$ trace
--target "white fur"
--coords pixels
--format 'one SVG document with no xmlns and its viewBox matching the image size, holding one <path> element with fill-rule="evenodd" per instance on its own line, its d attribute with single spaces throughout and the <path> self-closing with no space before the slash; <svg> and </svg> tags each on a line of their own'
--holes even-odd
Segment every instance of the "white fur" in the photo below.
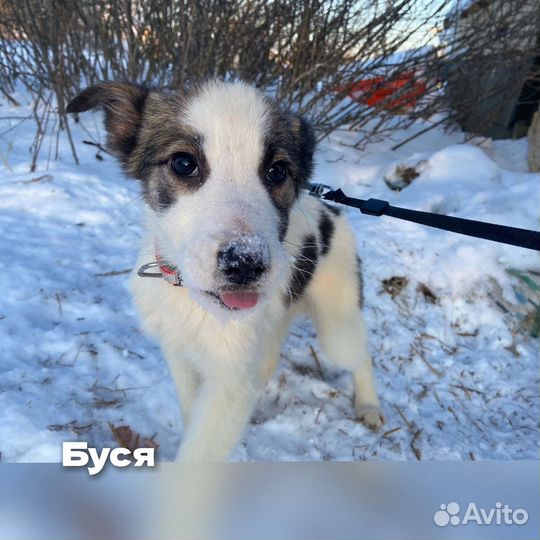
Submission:
<svg viewBox="0 0 540 540">
<path fill-rule="evenodd" d="M 342 216 L 334 218 L 336 228 L 329 253 L 321 259 L 301 301 L 289 308 L 284 301 L 294 258 L 307 233 L 318 234 L 319 201 L 303 194 L 291 210 L 289 227 L 284 244 L 278 240 L 278 215 L 257 173 L 263 149 L 263 136 L 268 123 L 266 103 L 254 89 L 242 84 L 211 83 L 205 87 L 191 103 L 183 120 L 203 135 L 203 147 L 211 172 L 204 185 L 193 193 L 181 195 L 168 211 L 158 214 L 147 208 L 147 232 L 137 265 L 154 260 L 156 242 L 161 255 L 180 268 L 186 286 L 174 287 L 163 280 L 132 277 L 133 292 L 145 329 L 157 338 L 168 361 L 176 383 L 184 420 L 184 434 L 178 458 L 182 461 L 225 460 L 240 439 L 262 387 L 275 370 L 283 341 L 292 318 L 300 312 L 308 312 L 315 323 L 322 348 L 329 360 L 352 371 L 355 382 L 357 415 L 374 428 L 382 424 L 362 315 L 358 305 L 358 281 L 354 235 Z M 272 266 L 260 289 L 262 298 L 254 308 L 232 313 L 205 297 L 201 291 L 216 289 L 215 264 L 217 247 L 223 242 L 246 235 L 253 236 L 268 244 Z"/>
</svg>

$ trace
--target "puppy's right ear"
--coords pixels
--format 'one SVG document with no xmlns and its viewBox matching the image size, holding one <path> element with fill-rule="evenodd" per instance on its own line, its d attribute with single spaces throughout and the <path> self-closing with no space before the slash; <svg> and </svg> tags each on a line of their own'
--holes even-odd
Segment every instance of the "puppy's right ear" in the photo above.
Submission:
<svg viewBox="0 0 540 540">
<path fill-rule="evenodd" d="M 76 113 L 90 110 L 99 107 L 105 111 L 105 125 L 108 137 L 108 148 L 123 161 L 127 160 L 136 145 L 138 131 L 140 127 L 145 103 L 149 90 L 141 86 L 123 82 L 103 82 L 85 89 L 70 102 L 66 109 L 68 113 Z"/>
</svg>

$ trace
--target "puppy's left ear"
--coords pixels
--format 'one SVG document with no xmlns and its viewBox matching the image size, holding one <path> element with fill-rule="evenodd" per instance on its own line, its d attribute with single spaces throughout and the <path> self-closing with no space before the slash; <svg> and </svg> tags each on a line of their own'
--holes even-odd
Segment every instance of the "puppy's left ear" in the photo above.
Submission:
<svg viewBox="0 0 540 540">
<path fill-rule="evenodd" d="M 82 91 L 69 103 L 66 109 L 68 113 L 75 113 L 88 111 L 99 107 L 105 111 L 105 125 L 108 137 L 108 148 L 123 161 L 127 159 L 136 145 L 138 131 L 140 127 L 145 103 L 149 90 L 141 86 L 125 82 L 101 82 Z"/>
<path fill-rule="evenodd" d="M 316 140 L 313 128 L 309 122 L 302 116 L 300 114 L 294 113 L 292 117 L 292 130 L 297 140 L 302 167 L 306 172 L 306 180 L 310 178 L 313 168 L 313 157 L 316 145 Z"/>
</svg>

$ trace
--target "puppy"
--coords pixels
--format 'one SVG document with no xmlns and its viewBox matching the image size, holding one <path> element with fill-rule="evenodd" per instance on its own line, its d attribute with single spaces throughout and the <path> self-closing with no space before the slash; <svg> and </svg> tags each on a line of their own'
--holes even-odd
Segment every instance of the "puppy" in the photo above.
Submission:
<svg viewBox="0 0 540 540">
<path fill-rule="evenodd" d="M 308 313 L 314 322 L 322 349 L 329 360 L 351 371 L 354 379 L 356 416 L 371 428 L 378 428 L 384 423 L 376 391 L 362 313 L 362 282 L 353 233 L 338 209 L 324 204 L 304 191 L 312 172 L 315 141 L 312 129 L 301 116 L 287 112 L 247 84 L 210 81 L 186 93 L 173 94 L 125 83 L 107 82 L 88 88 L 70 102 L 67 111 L 76 113 L 100 107 L 104 110 L 109 149 L 117 156 L 126 174 L 140 181 L 145 205 L 146 234 L 136 268 L 152 261 L 166 279 L 150 279 L 134 274 L 131 287 L 145 329 L 159 341 L 174 377 L 183 414 L 184 434 L 178 457 L 181 462 L 226 460 L 241 437 L 262 387 L 274 372 L 289 325 L 296 314 Z"/>
</svg>

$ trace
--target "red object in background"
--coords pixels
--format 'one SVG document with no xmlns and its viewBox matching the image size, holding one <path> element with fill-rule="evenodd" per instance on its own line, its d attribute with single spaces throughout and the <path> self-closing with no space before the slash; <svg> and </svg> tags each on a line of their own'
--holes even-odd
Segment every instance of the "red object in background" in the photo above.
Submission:
<svg viewBox="0 0 540 540">
<path fill-rule="evenodd" d="M 408 71 L 388 80 L 381 76 L 361 80 L 348 87 L 347 94 L 353 99 L 370 106 L 376 105 L 383 101 L 382 108 L 390 110 L 406 107 L 411 108 L 415 106 L 418 100 L 426 92 L 427 86 L 425 81 L 416 80 L 415 71 Z M 400 94 L 393 99 L 387 99 L 398 91 Z M 400 92 L 403 87 L 407 87 L 405 91 Z"/>
</svg>

